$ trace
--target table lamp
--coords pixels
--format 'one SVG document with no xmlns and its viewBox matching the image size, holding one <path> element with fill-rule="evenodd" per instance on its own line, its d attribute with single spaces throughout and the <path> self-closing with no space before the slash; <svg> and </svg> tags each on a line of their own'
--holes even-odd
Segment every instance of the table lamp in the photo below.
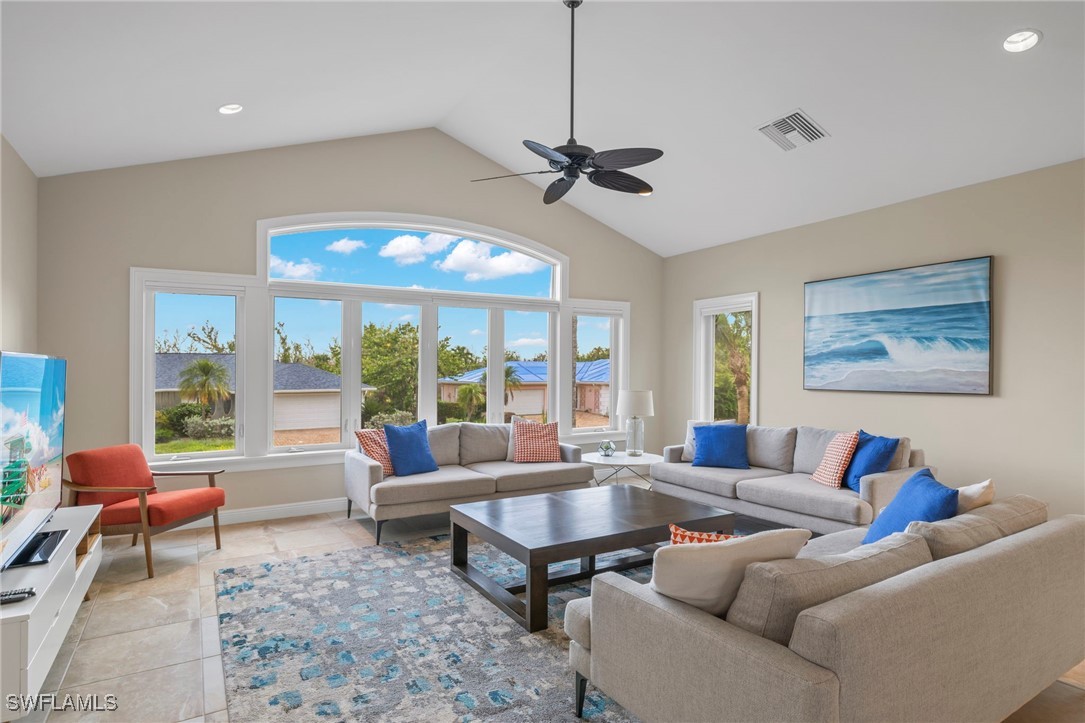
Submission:
<svg viewBox="0 0 1085 723">
<path fill-rule="evenodd" d="M 616 410 L 617 414 L 626 419 L 626 455 L 631 456 L 641 456 L 644 452 L 644 417 L 654 416 L 653 396 L 651 390 L 620 390 Z"/>
</svg>

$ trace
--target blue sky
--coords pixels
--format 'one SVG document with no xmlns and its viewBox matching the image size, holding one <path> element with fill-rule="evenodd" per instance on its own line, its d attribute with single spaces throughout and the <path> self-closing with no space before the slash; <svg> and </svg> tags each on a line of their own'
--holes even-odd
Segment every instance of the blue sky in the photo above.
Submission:
<svg viewBox="0 0 1085 723">
<path fill-rule="evenodd" d="M 989 301 L 989 282 L 990 258 L 980 258 L 863 275 L 806 284 L 806 313 L 809 317 L 866 311 L 911 308 L 983 301 Z"/>
</svg>

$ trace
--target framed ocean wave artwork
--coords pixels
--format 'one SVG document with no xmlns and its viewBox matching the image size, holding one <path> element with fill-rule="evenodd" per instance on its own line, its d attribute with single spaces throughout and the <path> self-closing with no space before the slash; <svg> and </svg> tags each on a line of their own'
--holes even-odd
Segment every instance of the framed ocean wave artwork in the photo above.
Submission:
<svg viewBox="0 0 1085 723">
<path fill-rule="evenodd" d="M 828 390 L 991 395 L 991 256 L 981 257 L 805 283 L 804 390 Z"/>
</svg>

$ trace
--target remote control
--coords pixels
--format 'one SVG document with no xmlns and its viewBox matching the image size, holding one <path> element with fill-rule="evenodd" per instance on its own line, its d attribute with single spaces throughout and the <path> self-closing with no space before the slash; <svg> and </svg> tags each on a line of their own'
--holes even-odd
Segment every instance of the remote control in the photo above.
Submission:
<svg viewBox="0 0 1085 723">
<path fill-rule="evenodd" d="M 22 601 L 36 595 L 35 588 L 22 588 L 0 592 L 0 605 Z"/>
</svg>

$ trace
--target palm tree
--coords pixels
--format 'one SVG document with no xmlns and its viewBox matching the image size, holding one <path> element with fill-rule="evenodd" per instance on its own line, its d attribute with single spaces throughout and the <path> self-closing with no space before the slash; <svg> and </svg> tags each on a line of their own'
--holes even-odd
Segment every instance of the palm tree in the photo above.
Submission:
<svg viewBox="0 0 1085 723">
<path fill-rule="evenodd" d="M 504 370 L 504 403 L 507 405 L 514 397 L 514 393 L 522 387 L 522 381 L 518 375 L 514 367 L 506 363 Z M 484 388 L 486 385 L 486 373 L 483 373 L 480 383 Z"/>
<path fill-rule="evenodd" d="M 457 393 L 457 400 L 464 408 L 467 421 L 472 421 L 478 408 L 485 403 L 486 399 L 484 388 L 478 384 L 472 383 L 461 385 Z"/>
<path fill-rule="evenodd" d="M 214 405 L 217 413 L 220 402 L 227 400 L 230 396 L 229 373 L 225 366 L 216 362 L 206 359 L 198 359 L 193 361 L 180 372 L 179 392 L 183 398 L 206 405 Z"/>
</svg>

